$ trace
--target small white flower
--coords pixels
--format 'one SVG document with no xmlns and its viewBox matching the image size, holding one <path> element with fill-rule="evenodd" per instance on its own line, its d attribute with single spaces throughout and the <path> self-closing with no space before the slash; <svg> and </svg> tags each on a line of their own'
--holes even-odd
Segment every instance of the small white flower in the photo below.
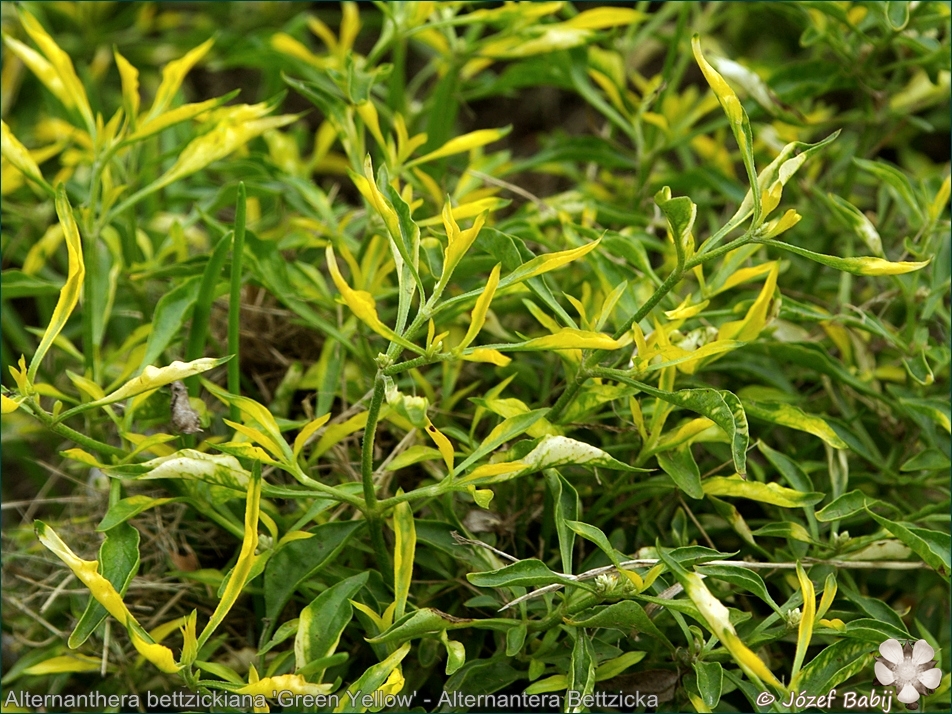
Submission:
<svg viewBox="0 0 952 714">
<path fill-rule="evenodd" d="M 916 709 L 919 696 L 929 694 L 938 687 L 941 679 L 941 671 L 935 667 L 934 650 L 926 641 L 921 639 L 913 645 L 907 643 L 903 647 L 896 639 L 889 639 L 882 643 L 879 650 L 883 657 L 877 658 L 874 669 L 878 680 L 883 686 L 894 685 L 898 700 L 907 705 L 907 709 Z"/>
</svg>

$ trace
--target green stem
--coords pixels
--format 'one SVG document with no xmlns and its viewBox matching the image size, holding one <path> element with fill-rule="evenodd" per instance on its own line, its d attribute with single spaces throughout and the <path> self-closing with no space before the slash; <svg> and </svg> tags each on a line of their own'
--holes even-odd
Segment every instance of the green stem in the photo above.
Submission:
<svg viewBox="0 0 952 714">
<path fill-rule="evenodd" d="M 22 403 L 51 431 L 74 442 L 80 446 L 104 455 L 122 458 L 128 455 L 123 449 L 100 442 L 70 428 L 61 423 L 55 422 L 52 416 L 42 409 L 31 397 Z"/>
<path fill-rule="evenodd" d="M 364 514 L 367 519 L 373 547 L 381 570 L 389 580 L 392 569 L 389 552 L 384 539 L 382 517 L 376 496 L 373 478 L 373 453 L 376 428 L 384 396 L 384 383 L 382 373 L 378 372 L 374 385 L 374 390 L 368 412 L 368 417 L 363 436 L 361 462 L 361 473 L 365 506 Z"/>
<path fill-rule="evenodd" d="M 234 356 L 228 363 L 227 371 L 228 391 L 235 395 L 240 395 L 240 351 L 239 347 L 240 317 L 240 299 L 243 251 L 246 223 L 246 186 L 241 182 L 238 187 L 238 193 L 232 253 L 228 324 L 228 352 Z M 240 411 L 237 406 L 231 405 L 231 419 L 237 421 L 240 417 Z"/>
</svg>

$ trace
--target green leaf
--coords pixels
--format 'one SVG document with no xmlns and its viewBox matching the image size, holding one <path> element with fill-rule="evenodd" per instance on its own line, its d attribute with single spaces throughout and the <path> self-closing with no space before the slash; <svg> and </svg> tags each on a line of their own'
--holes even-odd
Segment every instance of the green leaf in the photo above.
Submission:
<svg viewBox="0 0 952 714">
<path fill-rule="evenodd" d="M 121 500 L 111 505 L 97 528 L 101 532 L 109 530 L 144 511 L 167 503 L 183 501 L 181 498 L 153 498 L 143 495 L 135 495 Z"/>
<path fill-rule="evenodd" d="M 102 576 L 108 580 L 122 597 L 138 570 L 140 561 L 139 548 L 140 535 L 138 531 L 129 524 L 121 523 L 108 530 L 99 551 L 98 559 Z M 68 645 L 72 650 L 80 647 L 96 629 L 108 614 L 106 609 L 91 595 L 85 610 L 73 630 L 68 640 Z"/>
<path fill-rule="evenodd" d="M 725 431 L 730 439 L 732 455 L 737 473 L 742 475 L 746 474 L 746 452 L 749 442 L 749 434 L 746 414 L 739 398 L 731 392 L 706 388 L 682 390 L 674 393 L 654 388 L 637 381 L 636 386 L 646 393 L 680 407 L 703 415 L 712 420 Z"/>
<path fill-rule="evenodd" d="M 542 586 L 557 583 L 575 586 L 594 591 L 592 586 L 583 582 L 578 582 L 552 571 L 540 560 L 533 558 L 529 558 L 492 571 L 468 573 L 466 577 L 469 582 L 478 587 L 492 588 L 517 586 L 524 587 Z"/>
<path fill-rule="evenodd" d="M 869 645 L 855 640 L 843 639 L 827 647 L 801 670 L 798 685 L 803 690 L 813 695 L 823 695 L 866 668 L 875 656 Z"/>
<path fill-rule="evenodd" d="M 342 634 L 353 615 L 353 608 L 350 601 L 365 584 L 369 576 L 367 571 L 341 581 L 330 587 L 315 598 L 301 613 L 294 643 L 295 669 L 300 670 L 313 661 L 328 657 L 334 654 Z M 324 670 L 311 669 L 310 674 L 318 681 L 322 681 Z"/>
<path fill-rule="evenodd" d="M 567 526 L 567 521 L 574 520 L 578 517 L 580 506 L 579 496 L 575 488 L 555 469 L 547 469 L 543 472 L 546 485 L 549 490 L 553 507 L 552 519 L 555 525 L 564 573 L 573 573 L 573 551 L 575 539 L 575 532 Z"/>
<path fill-rule="evenodd" d="M 566 712 L 583 712 L 582 699 L 588 697 L 594 691 L 596 666 L 595 655 L 591 640 L 584 629 L 578 628 L 576 632 L 576 636 L 569 667 L 567 681 L 567 692 L 577 692 L 577 705 L 566 704 Z"/>
<path fill-rule="evenodd" d="M 897 32 L 903 30 L 909 22 L 910 12 L 910 2 L 903 0 L 888 0 L 883 4 L 883 8 L 886 19 L 892 30 Z"/>
<path fill-rule="evenodd" d="M 29 275 L 17 269 L 9 269 L 0 272 L 0 287 L 4 299 L 9 300 L 25 297 L 31 297 L 55 295 L 63 288 L 63 281 L 48 280 L 33 275 Z"/>
<path fill-rule="evenodd" d="M 640 604 L 633 600 L 624 600 L 594 610 L 588 610 L 566 620 L 566 624 L 576 627 L 597 628 L 612 628 L 649 636 L 654 638 L 665 645 L 669 650 L 674 651 L 674 646 L 648 615 Z"/>
<path fill-rule="evenodd" d="M 712 578 L 732 584 L 754 594 L 766 603 L 776 612 L 780 613 L 780 608 L 769 594 L 761 577 L 750 569 L 741 566 L 725 565 L 705 565 L 698 567 L 697 572 Z"/>
<path fill-rule="evenodd" d="M 704 703 L 711 709 L 717 706 L 722 692 L 724 672 L 722 665 L 718 662 L 695 661 L 692 665 L 696 675 L 698 689 Z"/>
<path fill-rule="evenodd" d="M 944 576 L 952 572 L 952 534 L 920 528 L 908 524 L 892 521 L 882 517 L 870 510 L 867 505 L 866 511 L 876 522 L 891 533 L 921 557 L 924 562 Z"/>
<path fill-rule="evenodd" d="M 823 522 L 828 522 L 849 517 L 864 510 L 867 505 L 867 501 L 868 497 L 862 491 L 854 490 L 840 496 L 815 513 L 817 520 Z"/>
<path fill-rule="evenodd" d="M 481 619 L 459 618 L 433 608 L 422 608 L 397 620 L 388 629 L 367 641 L 373 644 L 384 644 L 399 643 L 427 635 L 460 629 L 485 629 L 503 632 L 508 632 L 522 626 L 522 622 L 514 619 L 500 618 L 485 618 Z"/>
<path fill-rule="evenodd" d="M 816 504 L 825 497 L 823 493 L 813 492 L 806 493 L 783 487 L 776 483 L 767 484 L 754 481 L 748 481 L 736 476 L 734 477 L 713 477 L 703 481 L 703 489 L 705 494 L 717 496 L 739 497 L 789 508 Z"/>
<path fill-rule="evenodd" d="M 678 487 L 693 499 L 701 499 L 704 495 L 702 487 L 699 468 L 695 460 L 689 443 L 685 443 L 674 449 L 657 454 L 658 463 L 664 472 L 669 475 Z"/>
<path fill-rule="evenodd" d="M 690 198 L 683 196 L 672 198 L 670 188 L 666 186 L 654 195 L 655 203 L 660 207 L 666 218 L 670 234 L 675 243 L 681 260 L 691 256 L 694 252 L 694 239 L 691 232 L 697 215 L 697 207 Z"/>
<path fill-rule="evenodd" d="M 276 623 L 276 618 L 296 589 L 306 580 L 326 566 L 344 547 L 352 535 L 363 525 L 363 521 L 336 521 L 316 526 L 308 531 L 313 537 L 288 542 L 276 550 L 270 559 L 265 569 L 264 576 L 265 617 L 272 623 Z"/>
<path fill-rule="evenodd" d="M 907 372 L 914 381 L 923 386 L 930 386 L 936 379 L 922 349 L 912 357 L 904 357 L 902 361 Z"/>
<path fill-rule="evenodd" d="M 917 454 L 909 459 L 900 466 L 900 471 L 937 470 L 942 470 L 949 469 L 952 464 L 947 456 L 937 449 L 931 448 Z"/>
<path fill-rule="evenodd" d="M 890 192 L 897 200 L 903 212 L 917 223 L 921 222 L 923 218 L 920 202 L 912 185 L 907 176 L 898 168 L 884 161 L 871 161 L 859 158 L 853 157 L 852 161 L 863 170 L 874 175 L 884 183 Z M 908 20 L 908 2 L 888 2 L 886 6 L 904 6 L 906 10 L 906 20 Z"/>
<path fill-rule="evenodd" d="M 172 341 L 180 334 L 194 307 L 201 286 L 202 276 L 193 276 L 159 298 L 153 312 L 146 350 L 140 365 L 140 369 L 155 364 Z"/>
</svg>

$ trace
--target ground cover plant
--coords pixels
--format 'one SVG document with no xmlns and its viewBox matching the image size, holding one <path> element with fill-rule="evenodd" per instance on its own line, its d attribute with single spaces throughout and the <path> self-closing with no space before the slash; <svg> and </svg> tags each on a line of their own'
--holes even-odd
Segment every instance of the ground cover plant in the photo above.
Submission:
<svg viewBox="0 0 952 714">
<path fill-rule="evenodd" d="M 408 2 L 363 4 L 3 3 L 2 135 L 3 710 L 630 711 L 949 710 L 950 438 L 949 6 L 944 3 L 511 3 Z"/>
</svg>

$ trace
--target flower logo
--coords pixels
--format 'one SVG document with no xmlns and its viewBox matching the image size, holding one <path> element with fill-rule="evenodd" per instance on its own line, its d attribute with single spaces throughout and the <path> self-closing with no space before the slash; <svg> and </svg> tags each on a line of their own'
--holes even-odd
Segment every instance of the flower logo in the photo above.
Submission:
<svg viewBox="0 0 952 714">
<path fill-rule="evenodd" d="M 917 702 L 921 695 L 931 694 L 939 685 L 941 678 L 941 670 L 935 667 L 934 649 L 922 638 L 913 645 L 907 643 L 903 647 L 896 639 L 888 639 L 880 645 L 879 650 L 882 656 L 876 659 L 875 672 L 878 681 L 884 686 L 895 685 L 898 700 L 907 705 L 907 709 L 914 709 L 918 708 Z"/>
</svg>

